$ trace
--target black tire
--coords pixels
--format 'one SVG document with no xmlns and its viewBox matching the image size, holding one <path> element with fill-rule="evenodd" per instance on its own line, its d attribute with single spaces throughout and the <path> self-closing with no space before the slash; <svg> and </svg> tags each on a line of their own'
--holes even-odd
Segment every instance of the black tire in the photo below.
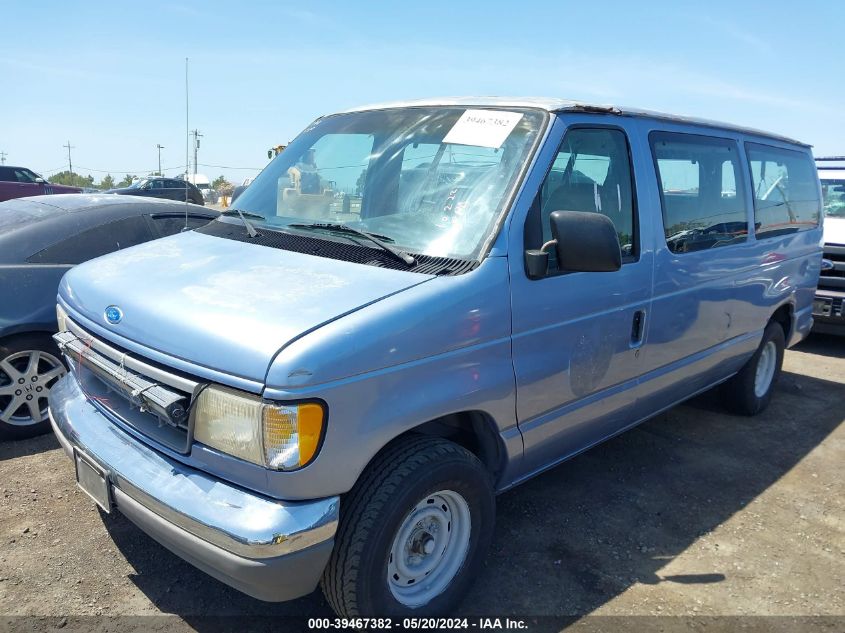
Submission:
<svg viewBox="0 0 845 633">
<path fill-rule="evenodd" d="M 495 516 L 495 501 L 490 476 L 478 459 L 466 449 L 444 439 L 409 435 L 391 444 L 369 465 L 353 488 L 341 500 L 340 521 L 333 552 L 321 580 L 322 589 L 333 610 L 341 617 L 369 616 L 374 617 L 434 616 L 451 613 L 463 598 L 478 573 L 493 536 Z M 399 529 L 412 510 L 428 496 L 443 490 L 455 491 L 467 502 L 471 519 L 469 542 L 463 562 L 444 590 L 426 604 L 411 608 L 396 599 L 388 584 L 387 573 L 391 547 Z"/>
<path fill-rule="evenodd" d="M 784 332 L 780 324 L 771 321 L 765 329 L 760 345 L 753 355 L 739 372 L 724 384 L 722 392 L 725 399 L 725 406 L 734 413 L 749 416 L 753 416 L 762 412 L 768 405 L 781 371 L 785 346 L 785 337 Z M 770 344 L 774 345 L 775 353 L 775 359 L 774 372 L 764 393 L 759 393 L 755 391 L 757 372 L 765 347 Z"/>
<path fill-rule="evenodd" d="M 32 333 L 15 336 L 0 342 L 0 362 L 23 352 L 38 350 L 49 354 L 60 362 L 65 371 L 63 358 L 51 336 L 45 333 Z M 50 431 L 49 419 L 45 415 L 42 419 L 35 423 L 23 425 L 19 424 L 13 424 L 0 420 L 0 440 L 17 440 L 29 438 L 44 434 Z M 55 377 L 40 386 L 41 390 L 32 396 L 38 399 L 44 399 L 59 377 Z M 0 394 L 0 415 L 11 402 L 12 397 Z M 0 388 L 10 385 L 7 374 L 0 367 Z"/>
</svg>

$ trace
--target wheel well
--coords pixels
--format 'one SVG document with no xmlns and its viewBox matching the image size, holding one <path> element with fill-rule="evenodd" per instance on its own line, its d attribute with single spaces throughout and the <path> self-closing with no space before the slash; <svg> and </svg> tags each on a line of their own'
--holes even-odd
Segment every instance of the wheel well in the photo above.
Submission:
<svg viewBox="0 0 845 633">
<path fill-rule="evenodd" d="M 495 423 L 491 416 L 481 411 L 465 411 L 446 415 L 422 424 L 402 435 L 414 434 L 445 438 L 463 447 L 475 455 L 484 465 L 495 481 L 503 468 L 505 457 L 505 451 Z"/>
<path fill-rule="evenodd" d="M 782 326 L 785 340 L 788 344 L 790 337 L 792 328 L 793 314 L 793 310 L 791 304 L 784 304 L 776 310 L 770 319 L 770 322 L 776 322 Z"/>
</svg>

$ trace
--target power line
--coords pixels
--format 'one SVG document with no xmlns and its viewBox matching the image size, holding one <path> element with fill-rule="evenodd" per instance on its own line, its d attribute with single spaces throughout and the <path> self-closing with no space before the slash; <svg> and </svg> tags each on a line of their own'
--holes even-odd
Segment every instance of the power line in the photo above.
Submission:
<svg viewBox="0 0 845 633">
<path fill-rule="evenodd" d="M 79 169 L 91 172 L 104 173 L 123 173 L 127 174 L 138 173 L 145 173 L 149 170 L 147 168 L 137 169 L 99 169 L 82 166 L 78 166 Z M 185 168 L 185 165 L 176 165 L 178 166 L 166 167 L 161 170 L 162 172 L 176 170 L 181 170 Z"/>
<path fill-rule="evenodd" d="M 201 166 L 207 167 L 211 167 L 225 169 L 246 170 L 261 171 L 264 167 L 248 167 L 230 166 L 207 164 L 198 164 Z"/>
</svg>

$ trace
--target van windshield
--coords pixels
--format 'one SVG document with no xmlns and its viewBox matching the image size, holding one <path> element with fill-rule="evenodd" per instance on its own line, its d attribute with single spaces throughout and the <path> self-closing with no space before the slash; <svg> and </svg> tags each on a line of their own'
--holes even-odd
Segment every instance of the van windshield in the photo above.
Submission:
<svg viewBox="0 0 845 633">
<path fill-rule="evenodd" d="M 414 107 L 333 115 L 316 121 L 279 154 L 237 199 L 236 207 L 265 217 L 251 222 L 257 227 L 284 229 L 293 224 L 327 223 L 340 224 L 381 236 L 392 245 L 413 253 L 444 257 L 475 258 L 490 236 L 530 156 L 546 120 L 544 112 L 524 109 L 499 110 L 456 107 Z"/>
<path fill-rule="evenodd" d="M 829 217 L 845 217 L 845 179 L 841 180 L 832 180 L 822 179 L 821 181 L 823 198 L 824 214 Z"/>
</svg>

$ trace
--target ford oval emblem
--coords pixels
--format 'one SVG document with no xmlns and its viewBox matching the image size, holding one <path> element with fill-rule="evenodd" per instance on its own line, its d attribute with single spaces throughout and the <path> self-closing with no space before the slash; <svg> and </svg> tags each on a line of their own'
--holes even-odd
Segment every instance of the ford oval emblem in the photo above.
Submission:
<svg viewBox="0 0 845 633">
<path fill-rule="evenodd" d="M 123 314 L 120 308 L 114 305 L 111 305 L 106 308 L 104 312 L 105 318 L 108 323 L 115 325 L 121 322 Z"/>
</svg>

